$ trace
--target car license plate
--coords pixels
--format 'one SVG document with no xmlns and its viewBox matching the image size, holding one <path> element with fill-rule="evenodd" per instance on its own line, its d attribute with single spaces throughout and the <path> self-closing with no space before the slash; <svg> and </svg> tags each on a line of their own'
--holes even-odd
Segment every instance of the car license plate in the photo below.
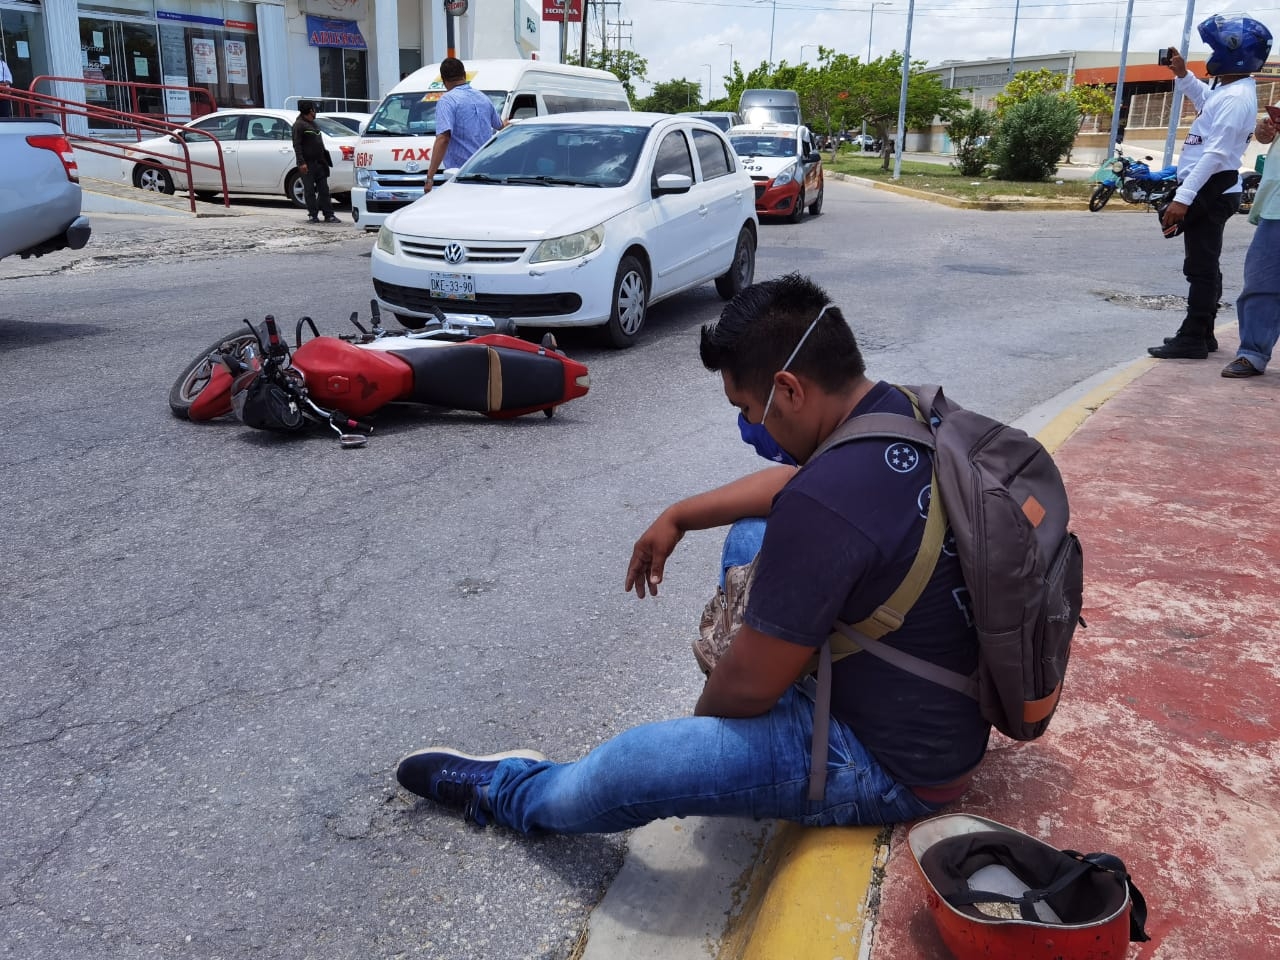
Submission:
<svg viewBox="0 0 1280 960">
<path fill-rule="evenodd" d="M 475 291 L 473 275 L 467 274 L 428 273 L 429 289 L 432 298 L 475 301 Z"/>
</svg>

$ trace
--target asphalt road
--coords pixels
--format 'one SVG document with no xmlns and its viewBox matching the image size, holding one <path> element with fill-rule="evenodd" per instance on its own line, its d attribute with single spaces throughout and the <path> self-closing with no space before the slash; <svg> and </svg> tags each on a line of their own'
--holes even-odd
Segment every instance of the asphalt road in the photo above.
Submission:
<svg viewBox="0 0 1280 960">
<path fill-rule="evenodd" d="M 567 760 L 632 724 L 686 713 L 700 684 L 688 645 L 712 582 L 717 536 L 691 534 L 672 560 L 660 599 L 641 603 L 620 591 L 630 544 L 665 503 L 761 465 L 738 439 L 732 410 L 696 357 L 696 332 L 722 306 L 711 285 L 655 307 L 642 345 L 617 354 L 571 334 L 561 344 L 592 367 L 593 391 L 555 416 L 500 424 L 470 414 L 388 413 L 367 448 L 346 452 L 329 437 L 279 438 L 228 422 L 194 425 L 170 417 L 165 393 L 185 362 L 244 317 L 313 315 L 328 332 L 368 305 L 368 238 L 346 227 L 325 235 L 301 227 L 294 212 L 264 208 L 249 217 L 212 221 L 99 217 L 88 249 L 0 265 L 0 465 L 0 655 L 0 918 L 4 954 L 24 958 L 566 958 L 625 854 L 625 837 L 538 838 L 481 830 L 395 791 L 393 766 L 404 751 L 438 741 L 480 751 L 524 745 Z M 832 182 L 820 219 L 762 226 L 758 279 L 797 269 L 814 275 L 846 309 L 876 377 L 943 384 L 957 401 L 1009 419 L 1158 342 L 1179 320 L 1168 299 L 1181 294 L 1180 246 L 1160 238 L 1152 216 L 1129 213 L 971 213 Z M 1230 223 L 1223 261 L 1229 300 L 1238 288 L 1249 226 Z"/>
</svg>

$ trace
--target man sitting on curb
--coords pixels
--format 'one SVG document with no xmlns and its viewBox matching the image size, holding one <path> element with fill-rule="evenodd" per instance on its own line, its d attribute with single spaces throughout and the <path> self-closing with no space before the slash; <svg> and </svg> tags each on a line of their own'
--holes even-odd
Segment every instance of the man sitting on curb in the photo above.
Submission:
<svg viewBox="0 0 1280 960">
<path fill-rule="evenodd" d="M 901 583 L 922 541 L 931 475 L 931 454 L 901 441 L 870 437 L 838 446 L 805 463 L 846 418 L 881 411 L 912 415 L 909 400 L 887 383 L 869 381 L 853 333 L 823 290 L 796 273 L 743 290 L 701 334 L 703 364 L 721 375 L 725 395 L 745 420 L 744 438 L 758 447 L 769 439 L 804 469 L 777 465 L 668 507 L 636 542 L 624 588 L 656 595 L 666 560 L 686 531 L 727 525 L 744 517 L 768 517 L 743 624 L 710 674 L 693 716 L 639 726 L 609 740 L 575 763 L 552 763 L 530 749 L 475 757 L 441 746 L 413 752 L 400 761 L 396 779 L 408 791 L 459 809 L 479 824 L 494 822 L 520 832 L 616 832 L 665 817 L 696 815 L 787 819 L 810 825 L 878 824 L 919 818 L 960 796 L 986 749 L 989 729 L 974 700 L 864 654 L 844 658 L 834 666 L 825 798 L 809 800 L 810 747 L 814 707 L 805 682 L 805 666 L 839 619 L 857 623 L 882 604 Z M 894 645 L 955 672 L 970 673 L 977 664 L 977 646 L 958 560 L 944 551 L 922 595 L 892 638 Z"/>
</svg>

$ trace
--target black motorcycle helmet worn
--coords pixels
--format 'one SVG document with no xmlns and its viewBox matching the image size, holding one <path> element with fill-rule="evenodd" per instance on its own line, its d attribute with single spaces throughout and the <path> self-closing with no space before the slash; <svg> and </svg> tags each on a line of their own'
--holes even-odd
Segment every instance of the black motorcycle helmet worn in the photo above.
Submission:
<svg viewBox="0 0 1280 960">
<path fill-rule="evenodd" d="M 1200 37 L 1213 51 L 1205 69 L 1212 76 L 1255 73 L 1263 68 L 1271 51 L 1272 35 L 1266 26 L 1246 14 L 1229 14 L 1210 17 L 1197 26 Z"/>
</svg>

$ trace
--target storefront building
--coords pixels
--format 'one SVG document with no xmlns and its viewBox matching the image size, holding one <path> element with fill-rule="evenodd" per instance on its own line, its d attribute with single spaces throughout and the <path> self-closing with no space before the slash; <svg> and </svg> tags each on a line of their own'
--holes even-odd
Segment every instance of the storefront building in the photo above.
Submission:
<svg viewBox="0 0 1280 960">
<path fill-rule="evenodd" d="M 213 106 L 293 106 L 299 98 L 321 99 L 326 109 L 366 112 L 406 73 L 446 56 L 446 15 L 440 0 L 226 0 L 0 0 L 0 49 L 14 76 L 14 86 L 28 90 L 39 77 L 75 78 L 73 83 L 37 82 L 35 90 L 82 101 L 94 106 L 183 120 L 209 111 Z M 461 57 L 530 57 L 538 48 L 539 9 L 529 0 L 487 0 L 455 18 L 455 44 Z M 118 82 L 196 87 L 210 96 L 122 86 Z"/>
</svg>

